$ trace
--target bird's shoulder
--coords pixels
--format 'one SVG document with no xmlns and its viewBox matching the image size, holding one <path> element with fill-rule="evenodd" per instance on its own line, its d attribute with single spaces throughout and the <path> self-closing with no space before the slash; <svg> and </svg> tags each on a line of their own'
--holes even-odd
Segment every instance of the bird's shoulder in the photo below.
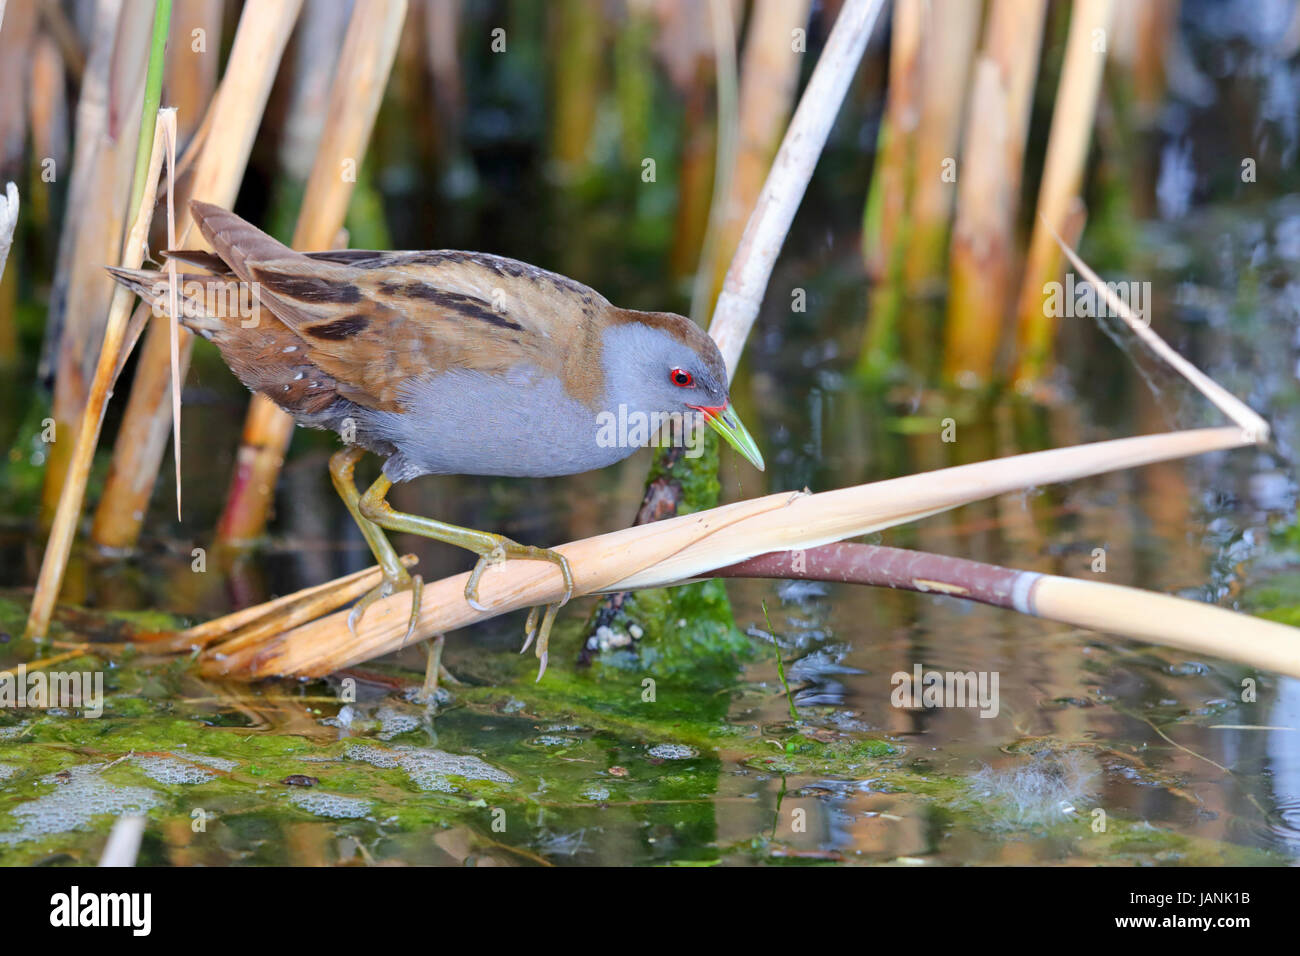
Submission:
<svg viewBox="0 0 1300 956">
<path fill-rule="evenodd" d="M 248 264 L 262 301 L 307 343 L 313 361 L 339 381 L 352 399 L 369 406 L 392 406 L 403 382 L 413 376 L 455 368 L 500 375 L 523 364 L 567 379 L 574 355 L 590 352 L 611 307 L 601 294 L 574 280 L 513 259 L 482 253 L 446 250 L 402 251 L 336 250 Z"/>
</svg>

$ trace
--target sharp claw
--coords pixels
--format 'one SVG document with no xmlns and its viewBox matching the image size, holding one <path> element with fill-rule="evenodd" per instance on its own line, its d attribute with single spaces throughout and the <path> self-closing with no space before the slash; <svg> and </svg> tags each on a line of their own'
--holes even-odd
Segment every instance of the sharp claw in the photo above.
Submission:
<svg viewBox="0 0 1300 956">
<path fill-rule="evenodd" d="M 548 652 L 543 651 L 539 656 L 540 663 L 537 677 L 535 682 L 540 682 L 546 670 L 548 661 Z"/>
<path fill-rule="evenodd" d="M 537 633 L 537 626 L 538 608 L 533 606 L 530 610 L 525 626 L 526 636 L 525 641 L 520 651 L 520 654 L 525 653 L 531 645 Z"/>
<path fill-rule="evenodd" d="M 486 612 L 490 609 L 477 601 L 477 600 L 466 595 L 466 600 L 469 606 L 474 610 L 480 612 Z"/>
<path fill-rule="evenodd" d="M 418 622 L 422 598 L 423 582 L 422 578 L 419 574 L 411 576 L 412 605 L 408 621 L 408 627 L 402 641 L 402 647 L 410 640 L 416 629 Z"/>
</svg>

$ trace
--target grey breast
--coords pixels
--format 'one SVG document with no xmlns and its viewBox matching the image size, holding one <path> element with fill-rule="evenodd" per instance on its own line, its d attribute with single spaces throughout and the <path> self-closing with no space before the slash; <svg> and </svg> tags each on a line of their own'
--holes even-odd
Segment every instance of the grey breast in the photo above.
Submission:
<svg viewBox="0 0 1300 956">
<path fill-rule="evenodd" d="M 359 410 L 358 433 L 368 442 L 389 444 L 397 450 L 383 468 L 392 481 L 402 481 L 425 474 L 452 474 L 519 477 L 547 477 L 574 474 L 607 466 L 628 456 L 636 449 L 611 442 L 598 425 L 598 414 L 566 394 L 559 379 L 522 366 L 500 376 L 460 368 L 413 379 L 404 384 L 398 398 L 406 412 Z"/>
</svg>

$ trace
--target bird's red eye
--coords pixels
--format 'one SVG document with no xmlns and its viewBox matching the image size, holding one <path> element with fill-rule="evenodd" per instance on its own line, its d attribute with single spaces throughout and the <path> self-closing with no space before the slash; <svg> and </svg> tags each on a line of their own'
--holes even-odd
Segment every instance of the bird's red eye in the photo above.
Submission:
<svg viewBox="0 0 1300 956">
<path fill-rule="evenodd" d="M 680 387 L 690 387 L 693 383 L 693 376 L 688 372 L 679 368 L 673 368 L 670 373 L 670 379 L 672 383 Z"/>
</svg>

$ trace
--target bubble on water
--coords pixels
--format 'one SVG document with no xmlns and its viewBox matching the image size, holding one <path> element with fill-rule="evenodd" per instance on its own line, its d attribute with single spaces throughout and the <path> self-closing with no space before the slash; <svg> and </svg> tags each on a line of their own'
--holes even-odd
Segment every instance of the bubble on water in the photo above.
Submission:
<svg viewBox="0 0 1300 956">
<path fill-rule="evenodd" d="M 611 792 L 606 788 L 601 786 L 592 786 L 583 791 L 583 796 L 593 801 L 602 802 L 608 800 Z"/>
<path fill-rule="evenodd" d="M 186 759 L 190 761 L 212 767 L 216 769 L 229 772 L 238 767 L 239 763 L 237 760 L 209 755 L 186 754 Z"/>
<path fill-rule="evenodd" d="M 185 760 L 169 756 L 134 756 L 131 761 L 152 779 L 165 784 L 196 784 L 208 782 L 216 777 L 214 773 L 201 767 L 195 766 Z"/>
<path fill-rule="evenodd" d="M 13 765 L 5 764 L 0 763 L 0 781 L 5 780 L 17 773 L 19 768 Z"/>
<path fill-rule="evenodd" d="M 345 755 L 349 758 L 368 763 L 372 766 L 385 769 L 398 767 L 396 752 L 378 746 L 359 744 L 350 744 Z"/>
<path fill-rule="evenodd" d="M 370 745 L 352 744 L 346 754 L 348 758 L 362 761 L 379 768 L 401 768 L 420 790 L 453 793 L 460 789 L 448 778 L 453 776 L 468 780 L 479 780 L 506 784 L 514 782 L 510 775 L 474 756 L 452 754 L 441 750 L 407 747 L 390 750 Z"/>
<path fill-rule="evenodd" d="M 357 819 L 369 816 L 371 809 L 371 801 L 312 789 L 295 791 L 290 797 L 290 801 L 299 807 L 315 815 L 339 819 Z"/>
<path fill-rule="evenodd" d="M 106 764 L 84 764 L 42 777 L 39 783 L 53 785 L 53 791 L 13 808 L 11 814 L 19 824 L 18 831 L 0 834 L 0 843 L 14 844 L 48 835 L 86 828 L 97 817 L 105 815 L 119 816 L 125 813 L 143 813 L 161 804 L 160 796 L 148 788 L 115 785 L 103 779 L 99 772 Z"/>
<path fill-rule="evenodd" d="M 652 757 L 665 760 L 674 760 L 691 759 L 696 757 L 700 754 L 695 748 L 678 744 L 659 744 L 650 748 L 648 754 Z"/>
<path fill-rule="evenodd" d="M 390 706 L 384 706 L 379 709 L 376 716 L 380 722 L 381 728 L 377 736 L 381 739 L 388 740 L 398 735 L 418 729 L 421 725 L 421 719 L 413 714 L 404 713 Z"/>
</svg>

